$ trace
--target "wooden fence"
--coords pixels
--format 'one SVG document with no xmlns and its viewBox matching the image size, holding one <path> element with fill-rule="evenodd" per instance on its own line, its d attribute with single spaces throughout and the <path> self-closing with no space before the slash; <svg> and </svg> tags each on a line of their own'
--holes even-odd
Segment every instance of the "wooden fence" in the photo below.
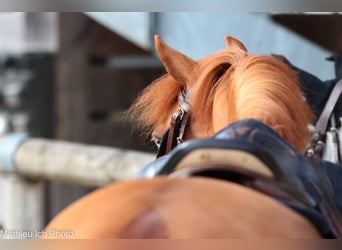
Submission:
<svg viewBox="0 0 342 250">
<path fill-rule="evenodd" d="M 86 186 L 97 187 L 105 185 L 116 181 L 120 181 L 134 178 L 138 171 L 145 165 L 153 160 L 155 156 L 153 154 L 130 150 L 124 150 L 119 148 L 115 148 L 54 140 L 31 138 L 21 134 L 9 134 L 0 138 L 0 173 L 5 174 L 4 183 L 4 207 L 3 205 L 4 219 L 3 225 L 5 232 L 12 233 L 19 230 L 18 235 L 11 235 L 5 238 L 16 238 L 21 236 L 25 237 L 24 233 L 42 230 L 43 226 L 44 196 L 44 192 L 42 184 L 42 180 L 51 180 Z"/>
</svg>

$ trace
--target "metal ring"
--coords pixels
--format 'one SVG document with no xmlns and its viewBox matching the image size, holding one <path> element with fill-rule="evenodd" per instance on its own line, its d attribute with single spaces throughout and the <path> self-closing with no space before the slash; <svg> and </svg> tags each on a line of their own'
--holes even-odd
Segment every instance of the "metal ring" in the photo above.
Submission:
<svg viewBox="0 0 342 250">
<path fill-rule="evenodd" d="M 177 140 L 177 144 L 181 144 L 183 141 L 184 140 L 180 137 L 177 137 L 176 140 Z"/>
<path fill-rule="evenodd" d="M 179 111 L 179 114 L 177 116 L 179 115 L 180 116 L 179 119 L 182 120 L 184 116 L 185 112 L 180 106 L 177 110 L 178 113 Z"/>
</svg>

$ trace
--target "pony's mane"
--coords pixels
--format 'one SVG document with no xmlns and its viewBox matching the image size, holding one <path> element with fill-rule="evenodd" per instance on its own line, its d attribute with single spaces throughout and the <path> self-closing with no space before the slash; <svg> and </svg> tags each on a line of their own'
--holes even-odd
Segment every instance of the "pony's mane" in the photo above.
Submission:
<svg viewBox="0 0 342 250">
<path fill-rule="evenodd" d="M 214 97 L 217 92 L 226 93 L 226 107 L 221 109 L 226 112 L 227 123 L 246 118 L 255 118 L 269 125 L 300 151 L 304 150 L 309 140 L 308 124 L 312 122 L 313 115 L 308 105 L 304 103 L 301 89 L 295 71 L 289 68 L 287 64 L 271 56 L 261 55 L 249 55 L 240 49 L 234 50 L 225 49 L 198 61 L 199 68 L 197 80 L 192 88 L 190 101 L 191 109 L 191 122 L 203 123 L 203 127 L 209 134 L 214 132 L 212 126 L 212 115 Z M 168 124 L 172 114 L 178 106 L 177 96 L 184 87 L 167 74 L 155 81 L 143 91 L 129 110 L 130 115 L 142 130 L 149 134 L 159 123 Z"/>
<path fill-rule="evenodd" d="M 210 134 L 214 133 L 211 122 L 213 118 L 212 114 L 214 97 L 218 87 L 227 84 L 226 77 L 230 75 L 237 63 L 248 54 L 246 52 L 240 49 L 236 49 L 232 50 L 228 48 L 217 52 L 199 61 L 199 74 L 197 82 L 193 87 L 191 103 L 193 108 L 191 115 L 192 120 L 196 120 L 198 124 L 202 124 L 203 125 L 201 129 L 204 130 L 204 134 Z"/>
<path fill-rule="evenodd" d="M 246 118 L 255 118 L 260 120 L 274 129 L 296 148 L 303 152 L 307 147 L 310 140 L 310 132 L 307 126 L 312 123 L 314 116 L 309 106 L 305 101 L 305 96 L 301 89 L 298 78 L 297 73 L 293 70 L 284 62 L 272 56 L 260 55 L 251 55 L 242 59 L 236 66 L 230 77 L 229 84 L 220 85 L 220 91 L 227 91 L 230 108 L 227 110 L 231 119 L 229 122 Z"/>
</svg>

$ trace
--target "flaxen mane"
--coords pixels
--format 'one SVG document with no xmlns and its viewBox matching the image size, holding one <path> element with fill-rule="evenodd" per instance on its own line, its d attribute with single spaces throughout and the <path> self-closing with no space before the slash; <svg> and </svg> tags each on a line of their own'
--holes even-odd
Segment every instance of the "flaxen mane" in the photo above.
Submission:
<svg viewBox="0 0 342 250">
<path fill-rule="evenodd" d="M 168 126 L 172 114 L 178 106 L 177 96 L 181 90 L 190 91 L 190 97 L 191 113 L 190 130 L 191 137 L 196 137 L 196 131 L 201 131 L 198 136 L 210 136 L 231 122 L 246 118 L 256 118 L 272 127 L 299 151 L 303 152 L 308 145 L 310 136 L 308 126 L 312 121 L 313 115 L 308 105 L 305 101 L 299 85 L 296 73 L 292 70 L 282 61 L 271 56 L 261 55 L 248 55 L 244 46 L 233 38 L 227 37 L 227 48 L 200 60 L 190 62 L 190 70 L 185 67 L 183 78 L 179 76 L 182 72 L 182 62 L 189 59 L 184 55 L 169 56 L 168 54 L 179 53 L 163 44 L 159 46 L 159 53 L 168 73 L 154 82 L 146 89 L 142 93 L 132 106 L 129 112 L 140 127 L 149 134 L 156 129 L 165 130 Z M 171 64 L 172 58 L 178 59 L 183 56 L 181 63 Z M 184 83 L 176 80 L 185 78 Z"/>
</svg>

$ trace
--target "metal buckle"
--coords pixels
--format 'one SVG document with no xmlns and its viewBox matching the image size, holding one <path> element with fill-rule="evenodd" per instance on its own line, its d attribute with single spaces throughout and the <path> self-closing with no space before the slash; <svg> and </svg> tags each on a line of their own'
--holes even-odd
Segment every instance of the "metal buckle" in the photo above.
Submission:
<svg viewBox="0 0 342 250">
<path fill-rule="evenodd" d="M 179 117 L 179 121 L 182 121 L 184 116 L 185 112 L 183 108 L 179 107 L 176 112 L 174 116 L 177 120 Z"/>
</svg>

